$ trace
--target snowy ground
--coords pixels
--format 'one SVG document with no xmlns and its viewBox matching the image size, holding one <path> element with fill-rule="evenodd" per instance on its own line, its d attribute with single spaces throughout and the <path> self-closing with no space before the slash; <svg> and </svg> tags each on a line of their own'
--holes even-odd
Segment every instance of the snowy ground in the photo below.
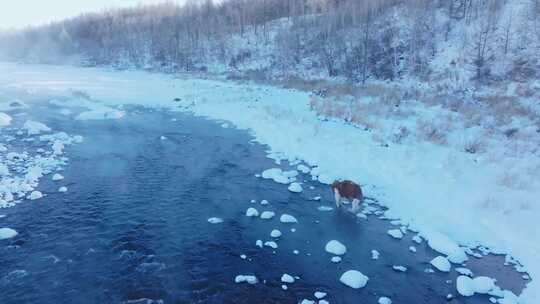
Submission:
<svg viewBox="0 0 540 304">
<path fill-rule="evenodd" d="M 257 140 L 271 147 L 269 154 L 277 163 L 288 162 L 293 164 L 301 160 L 310 165 L 311 177 L 327 184 L 337 178 L 350 178 L 364 185 L 366 196 L 378 199 L 379 203 L 389 208 L 385 217 L 400 220 L 402 232 L 417 231 L 436 250 L 451 262 L 458 264 L 478 252 L 508 254 L 508 263 L 514 263 L 520 271 L 527 271 L 533 279 L 521 296 L 522 303 L 535 304 L 540 300 L 540 243 L 535 241 L 539 229 L 535 222 L 540 212 L 537 200 L 540 191 L 539 180 L 527 178 L 540 167 L 540 160 L 532 154 L 494 159 L 427 142 L 409 142 L 398 145 L 383 146 L 369 132 L 341 122 L 324 120 L 310 110 L 310 97 L 307 93 L 261 86 L 195 79 L 175 79 L 171 76 L 128 71 L 120 72 L 102 69 L 85 69 L 45 66 L 25 66 L 1 64 L 0 91 L 19 90 L 64 97 L 50 101 L 57 105 L 65 105 L 67 113 L 69 107 L 82 107 L 88 109 L 76 119 L 122 119 L 122 104 L 133 104 L 192 112 L 196 115 L 228 121 L 237 128 L 250 130 Z M 485 289 L 484 279 L 478 287 L 464 279 L 460 289 L 470 293 Z M 7 111 L 14 100 L 5 100 L 0 94 L 0 111 Z M 295 181 L 289 172 L 283 176 L 274 176 L 274 180 L 289 183 Z M 26 126 L 29 134 L 37 127 L 42 133 L 45 129 L 31 123 Z M 2 115 L 0 121 L 8 129 L 11 121 Z M 291 190 L 300 191 L 302 186 L 294 184 Z M 463 140 L 457 132 L 451 140 Z M 440 259 L 436 264 L 445 268 L 445 261 Z M 505 295 L 509 302 L 511 295 Z"/>
</svg>

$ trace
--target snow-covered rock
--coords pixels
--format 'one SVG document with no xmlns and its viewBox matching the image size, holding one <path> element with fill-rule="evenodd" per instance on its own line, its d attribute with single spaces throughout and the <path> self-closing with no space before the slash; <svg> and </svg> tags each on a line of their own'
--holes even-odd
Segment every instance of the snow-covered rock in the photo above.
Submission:
<svg viewBox="0 0 540 304">
<path fill-rule="evenodd" d="M 437 269 L 442 272 L 449 272 L 451 269 L 451 265 L 447 258 L 446 258 L 442 256 L 438 256 L 433 259 L 432 259 L 430 263 Z"/>
<path fill-rule="evenodd" d="M 303 191 L 301 184 L 299 183 L 294 182 L 289 185 L 288 189 L 290 192 L 299 193 Z"/>
<path fill-rule="evenodd" d="M 336 240 L 332 240 L 328 242 L 325 247 L 325 251 L 334 255 L 339 256 L 343 255 L 345 254 L 347 250 L 345 245 Z"/>
<path fill-rule="evenodd" d="M 327 293 L 325 292 L 316 291 L 314 294 L 315 298 L 320 299 L 322 299 L 327 296 Z"/>
<path fill-rule="evenodd" d="M 470 277 L 466 276 L 459 276 L 456 281 L 456 287 L 459 294 L 463 296 L 469 297 L 474 295 L 475 291 L 475 287 L 473 281 Z"/>
<path fill-rule="evenodd" d="M 32 191 L 28 197 L 28 199 L 32 200 L 36 200 L 42 198 L 43 196 L 43 194 L 39 191 Z"/>
<path fill-rule="evenodd" d="M 331 258 L 331 262 L 336 263 L 340 263 L 342 260 L 342 258 L 338 256 L 335 256 Z"/>
<path fill-rule="evenodd" d="M 471 270 L 467 268 L 461 267 L 457 267 L 459 268 L 455 268 L 455 271 L 462 275 L 463 275 L 471 277 L 473 276 L 473 274 Z"/>
<path fill-rule="evenodd" d="M 267 219 L 272 219 L 275 215 L 275 213 L 271 211 L 265 211 L 261 213 L 260 218 L 262 219 L 269 220 Z"/>
<path fill-rule="evenodd" d="M 399 229 L 391 229 L 386 233 L 396 239 L 402 239 L 404 235 L 403 236 L 403 232 Z"/>
<path fill-rule="evenodd" d="M 391 268 L 393 268 L 393 270 L 400 272 L 406 272 L 408 270 L 407 267 L 399 265 L 395 265 Z"/>
<path fill-rule="evenodd" d="M 431 231 L 427 232 L 423 232 L 422 235 L 427 241 L 429 246 L 434 250 L 447 256 L 447 257 L 450 262 L 460 264 L 468 260 L 468 258 L 464 250 L 457 243 L 452 240 L 447 236 L 439 232 L 435 231 Z"/>
<path fill-rule="evenodd" d="M 392 304 L 392 300 L 390 298 L 386 297 L 380 297 L 378 300 L 378 304 Z"/>
<path fill-rule="evenodd" d="M 282 214 L 280 218 L 280 222 L 285 223 L 298 223 L 298 221 L 294 216 L 287 214 Z"/>
<path fill-rule="evenodd" d="M 291 284 L 295 282 L 294 276 L 293 278 L 291 275 L 287 274 L 283 274 L 281 278 L 281 282 L 285 283 L 289 283 Z"/>
<path fill-rule="evenodd" d="M 277 238 L 278 238 L 282 236 L 282 235 L 281 231 L 277 230 L 278 229 L 273 229 L 270 234 L 272 236 L 270 237 Z"/>
<path fill-rule="evenodd" d="M 308 174 L 311 170 L 310 168 L 302 164 L 300 164 L 297 166 L 297 170 L 305 174 Z"/>
<path fill-rule="evenodd" d="M 52 176 L 52 180 L 55 181 L 59 181 L 64 179 L 64 177 L 60 174 L 56 173 Z"/>
<path fill-rule="evenodd" d="M 0 228 L 0 240 L 11 238 L 15 237 L 18 233 L 14 229 L 8 228 Z"/>
<path fill-rule="evenodd" d="M 478 276 L 480 277 L 475 277 L 473 280 L 473 284 L 475 293 L 483 294 L 487 294 L 488 293 L 496 287 L 495 284 L 495 280 L 492 278 L 484 276 Z"/>
<path fill-rule="evenodd" d="M 258 217 L 259 215 L 259 213 L 257 209 L 251 207 L 247 209 L 245 215 L 248 217 Z"/>
<path fill-rule="evenodd" d="M 276 242 L 272 241 L 268 241 L 263 244 L 266 246 L 274 249 L 278 248 L 278 246 Z"/>
<path fill-rule="evenodd" d="M 365 287 L 367 285 L 369 278 L 363 274 L 359 271 L 355 270 L 349 270 L 342 274 L 340 278 L 340 282 L 354 289 L 357 289 Z"/>
<path fill-rule="evenodd" d="M 273 169 L 268 169 L 262 172 L 261 176 L 265 179 L 271 179 L 277 183 L 284 184 L 288 184 L 291 182 L 289 178 L 287 176 L 283 175 L 283 171 L 281 169 L 277 168 L 271 168 Z"/>
<path fill-rule="evenodd" d="M 247 283 L 252 285 L 258 283 L 258 278 L 257 280 L 256 276 L 250 275 L 239 275 L 235 277 L 235 283 Z"/>
</svg>

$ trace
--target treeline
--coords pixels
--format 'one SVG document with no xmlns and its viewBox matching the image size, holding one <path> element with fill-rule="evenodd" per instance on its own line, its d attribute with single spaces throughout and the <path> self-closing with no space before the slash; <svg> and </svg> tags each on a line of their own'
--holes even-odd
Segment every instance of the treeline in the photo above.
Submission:
<svg viewBox="0 0 540 304">
<path fill-rule="evenodd" d="M 331 77 L 343 77 L 355 82 L 364 82 L 369 79 L 394 79 L 408 76 L 423 77 L 441 75 L 458 70 L 478 80 L 537 77 L 540 58 L 540 0 L 257 0 L 231 0 L 215 3 L 211 0 L 192 2 L 182 6 L 169 3 L 85 14 L 69 20 L 16 32 L 0 34 L 0 50 L 5 59 L 29 62 L 54 63 L 69 63 L 158 69 L 168 71 L 218 70 L 255 71 L 261 74 L 316 74 L 321 72 Z"/>
</svg>

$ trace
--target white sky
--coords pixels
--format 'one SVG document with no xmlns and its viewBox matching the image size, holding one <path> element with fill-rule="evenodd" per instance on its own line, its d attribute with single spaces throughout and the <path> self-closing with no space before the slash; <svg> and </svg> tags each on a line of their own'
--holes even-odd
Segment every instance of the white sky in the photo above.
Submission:
<svg viewBox="0 0 540 304">
<path fill-rule="evenodd" d="M 36 25 L 75 16 L 85 12 L 99 11 L 106 8 L 134 6 L 138 4 L 152 4 L 164 2 L 166 0 L 0 0 L 0 29 L 19 28 L 31 25 Z M 183 2 L 183 0 L 168 1 L 171 2 Z"/>
</svg>

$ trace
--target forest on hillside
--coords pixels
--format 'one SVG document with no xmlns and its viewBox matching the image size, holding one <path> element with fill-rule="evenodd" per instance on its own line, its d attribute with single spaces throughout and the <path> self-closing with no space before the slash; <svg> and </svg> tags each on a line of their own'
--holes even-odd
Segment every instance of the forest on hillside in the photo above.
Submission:
<svg viewBox="0 0 540 304">
<path fill-rule="evenodd" d="M 166 71 L 240 72 L 261 77 L 296 75 L 306 78 L 337 78 L 356 83 L 364 83 L 370 80 L 389 80 L 413 78 L 432 81 L 492 83 L 499 81 L 525 81 L 540 77 L 540 0 L 253 0 L 229 0 L 218 3 L 208 0 L 191 2 L 182 6 L 170 3 L 89 13 L 67 20 L 17 31 L 0 33 L 0 59 L 36 63 L 65 63 L 89 66 L 113 66 L 119 68 L 139 68 Z"/>
</svg>

